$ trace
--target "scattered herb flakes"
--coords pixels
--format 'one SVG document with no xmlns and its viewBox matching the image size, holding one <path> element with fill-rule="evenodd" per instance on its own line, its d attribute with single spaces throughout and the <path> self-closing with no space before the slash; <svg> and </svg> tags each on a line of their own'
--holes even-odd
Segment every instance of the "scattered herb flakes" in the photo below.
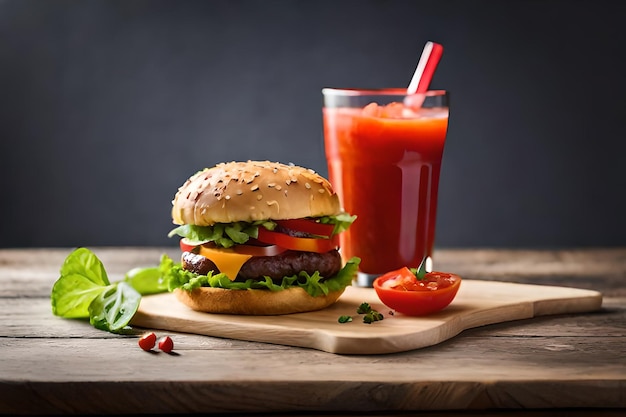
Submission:
<svg viewBox="0 0 626 417">
<path fill-rule="evenodd" d="M 369 303 L 365 302 L 361 303 L 357 309 L 357 313 L 360 314 L 366 314 L 372 310 L 372 309 Z"/>
<path fill-rule="evenodd" d="M 363 322 L 367 324 L 370 324 L 376 321 L 379 321 L 384 319 L 383 314 L 375 310 L 371 310 L 371 311 L 365 314 L 363 318 Z"/>
<path fill-rule="evenodd" d="M 339 323 L 343 323 L 352 322 L 353 320 L 352 316 L 347 315 L 343 315 L 339 317 L 338 320 Z"/>
<path fill-rule="evenodd" d="M 363 315 L 363 323 L 370 324 L 374 322 L 383 320 L 384 318 L 383 314 L 373 309 L 369 303 L 363 301 L 358 307 L 356 311 L 358 315 Z M 343 315 L 338 318 L 338 323 L 345 323 L 353 321 L 353 317 L 348 315 Z"/>
</svg>

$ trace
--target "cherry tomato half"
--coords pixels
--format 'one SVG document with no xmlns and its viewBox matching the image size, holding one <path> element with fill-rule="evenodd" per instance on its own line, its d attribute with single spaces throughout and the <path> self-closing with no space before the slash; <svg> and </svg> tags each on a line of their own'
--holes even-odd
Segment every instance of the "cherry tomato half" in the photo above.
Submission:
<svg viewBox="0 0 626 417">
<path fill-rule="evenodd" d="M 295 237 L 282 233 L 270 231 L 263 227 L 259 227 L 258 232 L 258 240 L 265 243 L 277 245 L 281 247 L 293 250 L 310 252 L 325 253 L 339 247 L 339 243 L 337 235 L 327 239 L 319 238 L 307 238 Z"/>
<path fill-rule="evenodd" d="M 408 268 L 404 267 L 385 274 L 375 279 L 373 286 L 380 300 L 387 306 L 401 313 L 412 316 L 420 316 L 429 314 L 443 309 L 451 303 L 457 294 L 461 281 L 461 277 L 454 274 L 442 272 L 431 272 L 426 274 L 423 279 L 418 280 Z"/>
</svg>

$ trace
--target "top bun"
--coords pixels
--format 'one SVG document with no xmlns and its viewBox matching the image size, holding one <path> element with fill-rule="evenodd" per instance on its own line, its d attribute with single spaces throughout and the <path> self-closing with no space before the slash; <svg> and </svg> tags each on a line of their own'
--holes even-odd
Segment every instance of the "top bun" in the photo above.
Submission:
<svg viewBox="0 0 626 417">
<path fill-rule="evenodd" d="M 173 200 L 172 217 L 175 224 L 189 224 L 201 226 L 208 226 L 218 223 L 229 223 L 239 221 L 249 222 L 270 219 L 279 220 L 334 215 L 340 213 L 340 202 L 330 183 L 312 170 L 297 166 L 265 161 L 248 161 L 223 163 L 198 172 L 192 176 L 180 187 Z"/>
</svg>

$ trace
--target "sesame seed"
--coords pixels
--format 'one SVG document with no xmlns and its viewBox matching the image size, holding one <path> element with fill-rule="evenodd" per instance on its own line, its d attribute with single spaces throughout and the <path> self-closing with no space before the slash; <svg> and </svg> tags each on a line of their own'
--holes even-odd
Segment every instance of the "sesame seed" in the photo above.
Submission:
<svg viewBox="0 0 626 417">
<path fill-rule="evenodd" d="M 308 189 L 312 188 L 311 187 L 311 185 L 307 182 L 306 184 L 305 182 L 305 187 Z"/>
<path fill-rule="evenodd" d="M 256 184 L 251 187 L 251 191 L 255 191 L 259 189 L 259 188 L 258 184 Z"/>
<path fill-rule="evenodd" d="M 276 185 L 276 190 L 280 191 L 282 188 L 280 185 Z"/>
<path fill-rule="evenodd" d="M 266 185 L 270 188 L 274 187 L 276 184 L 272 182 L 273 183 L 269 183 Z"/>
<path fill-rule="evenodd" d="M 237 190 L 237 195 L 242 195 L 243 193 L 243 191 L 241 190 Z"/>
<path fill-rule="evenodd" d="M 258 194 L 257 196 L 257 200 L 261 200 L 263 198 L 262 194 Z"/>
<path fill-rule="evenodd" d="M 231 198 L 231 196 L 230 195 L 226 195 L 225 198 L 226 200 L 230 200 Z"/>
<path fill-rule="evenodd" d="M 318 192 L 321 194 L 322 194 L 326 191 L 322 188 L 321 188 L 317 190 L 319 191 Z"/>
</svg>

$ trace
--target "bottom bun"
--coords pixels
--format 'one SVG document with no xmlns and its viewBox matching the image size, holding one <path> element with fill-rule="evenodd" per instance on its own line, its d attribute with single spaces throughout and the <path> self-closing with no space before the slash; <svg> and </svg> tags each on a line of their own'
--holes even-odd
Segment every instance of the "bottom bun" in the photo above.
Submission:
<svg viewBox="0 0 626 417">
<path fill-rule="evenodd" d="M 278 315 L 305 312 L 319 310 L 334 304 L 343 293 L 345 289 L 330 292 L 326 295 L 313 297 L 301 288 L 291 288 L 279 291 L 256 289 L 239 290 L 203 287 L 189 291 L 178 289 L 174 291 L 178 300 L 192 309 L 198 311 L 213 313 L 248 315 Z"/>
</svg>

